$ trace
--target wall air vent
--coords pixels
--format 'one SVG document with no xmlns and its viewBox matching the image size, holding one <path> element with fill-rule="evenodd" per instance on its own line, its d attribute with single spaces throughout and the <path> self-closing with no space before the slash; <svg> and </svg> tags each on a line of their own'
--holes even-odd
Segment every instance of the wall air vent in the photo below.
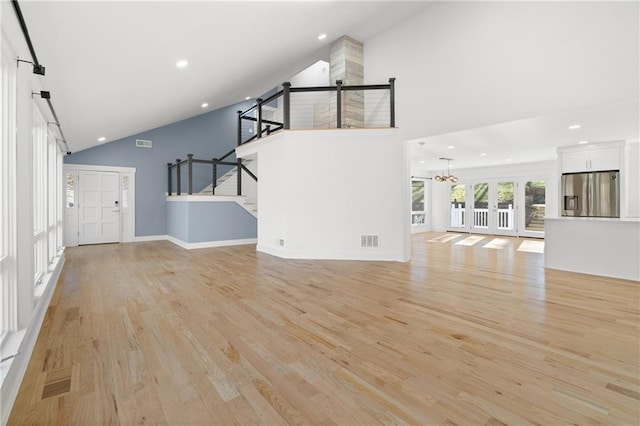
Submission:
<svg viewBox="0 0 640 426">
<path fill-rule="evenodd" d="M 150 140 L 146 140 L 136 139 L 136 147 L 148 148 L 152 148 L 152 141 Z"/>
<path fill-rule="evenodd" d="M 379 246 L 379 236 L 377 235 L 361 235 L 361 248 L 378 248 Z"/>
</svg>

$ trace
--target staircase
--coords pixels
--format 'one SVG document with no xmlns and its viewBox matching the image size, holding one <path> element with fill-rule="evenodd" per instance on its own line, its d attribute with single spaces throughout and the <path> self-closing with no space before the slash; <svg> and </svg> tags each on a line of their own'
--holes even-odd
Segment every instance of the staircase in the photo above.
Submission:
<svg viewBox="0 0 640 426">
<path fill-rule="evenodd" d="M 529 222 L 526 229 L 530 231 L 540 231 L 540 232 L 544 231 L 545 204 L 533 204 L 533 210 L 529 216 Z"/>
<path fill-rule="evenodd" d="M 255 217 L 257 217 L 257 182 L 252 179 L 246 172 L 242 171 L 242 185 L 243 197 L 239 204 Z M 237 168 L 234 167 L 222 176 L 218 178 L 215 190 L 215 195 L 222 196 L 237 196 Z M 246 159 L 248 160 L 243 160 L 243 164 L 253 173 L 257 175 L 257 160 Z M 201 195 L 212 195 L 212 183 L 200 192 Z"/>
</svg>

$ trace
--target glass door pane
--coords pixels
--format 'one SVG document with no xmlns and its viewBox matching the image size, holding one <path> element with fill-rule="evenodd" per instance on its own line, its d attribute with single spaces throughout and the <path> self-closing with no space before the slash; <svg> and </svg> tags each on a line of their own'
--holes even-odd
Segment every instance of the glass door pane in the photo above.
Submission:
<svg viewBox="0 0 640 426">
<path fill-rule="evenodd" d="M 515 182 L 497 182 L 497 204 L 496 225 L 498 232 L 503 231 L 511 231 L 515 230 L 515 213 L 514 206 L 515 208 L 514 196 Z"/>
<path fill-rule="evenodd" d="M 525 194 L 525 230 L 531 232 L 544 232 L 544 221 L 546 205 L 546 188 L 545 181 L 540 180 L 538 181 L 527 181 L 524 188 Z"/>
<path fill-rule="evenodd" d="M 414 225 L 420 225 L 425 223 L 425 180 L 412 180 L 412 219 L 411 223 Z"/>
<path fill-rule="evenodd" d="M 489 184 L 485 182 L 480 183 L 475 183 L 474 187 L 473 223 L 473 228 L 485 230 L 489 228 Z"/>
<path fill-rule="evenodd" d="M 450 193 L 451 211 L 450 228 L 465 228 L 465 207 L 466 189 L 464 184 L 456 184 L 451 186 Z"/>
</svg>

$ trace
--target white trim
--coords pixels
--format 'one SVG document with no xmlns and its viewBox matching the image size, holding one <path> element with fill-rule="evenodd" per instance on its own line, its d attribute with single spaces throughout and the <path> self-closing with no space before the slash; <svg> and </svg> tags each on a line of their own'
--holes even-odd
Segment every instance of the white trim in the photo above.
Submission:
<svg viewBox="0 0 640 426">
<path fill-rule="evenodd" d="M 184 201 L 193 202 L 237 202 L 242 204 L 244 202 L 245 196 L 216 195 L 174 195 L 170 196 L 166 196 L 166 201 L 173 202 L 186 202 Z"/>
<path fill-rule="evenodd" d="M 136 173 L 136 167 L 126 167 L 110 166 L 90 165 L 74 164 L 68 163 L 63 164 L 67 170 L 78 170 L 101 171 L 106 171 L 123 172 Z"/>
<path fill-rule="evenodd" d="M 247 239 L 228 240 L 214 241 L 210 241 L 194 243 L 188 243 L 171 236 L 167 236 L 167 240 L 183 248 L 188 250 L 195 249 L 208 248 L 240 245 L 257 244 L 257 238 Z"/>
<path fill-rule="evenodd" d="M 6 424 L 30 360 L 47 311 L 53 294 L 58 282 L 65 260 L 64 251 L 58 259 L 54 268 L 49 276 L 49 279 L 45 286 L 42 296 L 36 300 L 36 305 L 32 314 L 29 326 L 25 329 L 17 331 L 15 339 L 8 338 L 7 341 L 13 343 L 11 348 L 3 347 L 2 352 L 3 356 L 12 355 L 19 351 L 19 355 L 3 363 L 2 370 L 6 369 L 6 375 L 4 375 L 0 389 L 0 406 L 3 407 L 1 415 L 0 424 Z"/>
<path fill-rule="evenodd" d="M 140 242 L 159 241 L 164 241 L 168 240 L 168 235 L 151 235 L 149 236 L 138 236 L 134 237 L 133 242 Z"/>
</svg>

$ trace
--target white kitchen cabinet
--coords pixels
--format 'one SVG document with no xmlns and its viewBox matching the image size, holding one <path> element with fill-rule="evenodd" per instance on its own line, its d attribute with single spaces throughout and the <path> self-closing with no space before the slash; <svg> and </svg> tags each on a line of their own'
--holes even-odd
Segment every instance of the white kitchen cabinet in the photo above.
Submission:
<svg viewBox="0 0 640 426">
<path fill-rule="evenodd" d="M 561 173 L 570 173 L 592 171 L 621 170 L 621 147 L 596 147 L 593 145 L 580 149 L 574 149 L 565 151 L 560 153 L 561 169 Z"/>
</svg>

